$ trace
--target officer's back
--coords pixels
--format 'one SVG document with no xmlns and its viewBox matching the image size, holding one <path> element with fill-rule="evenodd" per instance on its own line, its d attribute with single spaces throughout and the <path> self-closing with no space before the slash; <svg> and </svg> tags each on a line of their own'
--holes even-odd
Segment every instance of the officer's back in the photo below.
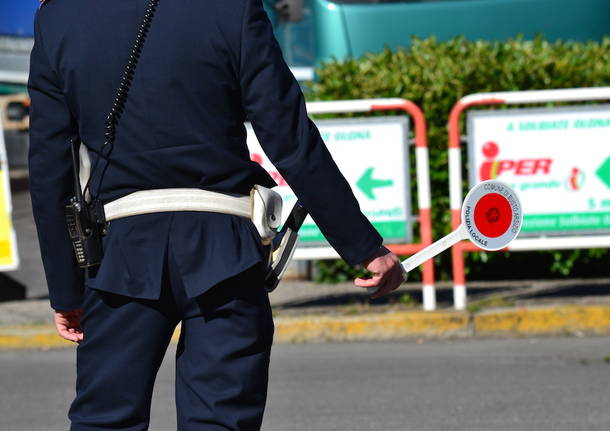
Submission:
<svg viewBox="0 0 610 431">
<path fill-rule="evenodd" d="M 257 164 L 250 162 L 246 147 L 243 124 L 246 118 L 243 107 L 240 79 L 244 79 L 240 64 L 248 59 L 240 58 L 244 0 L 202 1 L 171 1 L 160 2 L 135 74 L 125 112 L 118 126 L 116 143 L 102 189 L 102 198 L 108 200 L 142 189 L 168 187 L 194 187 L 247 193 L 253 183 L 271 185 L 270 180 Z M 45 48 L 51 65 L 60 75 L 70 109 L 78 121 L 79 131 L 84 142 L 93 149 L 99 149 L 104 140 L 104 122 L 109 110 L 147 5 L 147 0 L 51 0 L 43 7 L 39 16 Z"/>
<path fill-rule="evenodd" d="M 100 162 L 92 175 L 91 190 L 106 202 L 139 190 L 184 187 L 247 194 L 254 184 L 273 187 L 274 183 L 261 167 L 248 158 L 244 120 L 251 121 L 261 145 L 338 252 L 351 264 L 361 263 L 377 251 L 382 240 L 360 211 L 350 188 L 338 170 L 307 113 L 301 90 L 285 63 L 260 0 L 160 0 L 116 132 L 116 140 L 108 158 Z M 68 256 L 69 243 L 61 209 L 74 192 L 68 138 L 79 133 L 91 152 L 94 163 L 104 141 L 104 126 L 147 5 L 147 0 L 47 0 L 36 17 L 37 37 L 33 53 L 29 89 L 33 100 L 30 163 L 32 197 L 52 303 L 58 304 L 76 291 L 82 274 Z M 107 252 L 97 275 L 86 280 L 97 287 L 138 298 L 158 299 L 162 262 L 169 244 L 177 254 L 190 296 L 198 295 L 215 284 L 265 258 L 252 225 L 244 219 L 200 213 L 171 215 L 160 213 L 114 221 L 105 240 Z"/>
</svg>

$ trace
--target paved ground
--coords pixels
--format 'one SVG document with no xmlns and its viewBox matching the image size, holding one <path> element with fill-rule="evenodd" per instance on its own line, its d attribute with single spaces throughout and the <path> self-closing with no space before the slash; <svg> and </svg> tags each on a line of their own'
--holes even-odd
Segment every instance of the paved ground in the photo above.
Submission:
<svg viewBox="0 0 610 431">
<path fill-rule="evenodd" d="M 610 364 L 603 359 L 610 355 L 610 337 L 566 338 L 444 341 L 419 344 L 413 342 L 279 345 L 274 347 L 269 402 L 263 429 L 269 431 L 324 431 L 337 430 L 370 431 L 521 431 L 607 431 L 610 427 Z M 5 431 L 59 431 L 68 429 L 64 414 L 72 395 L 73 350 L 0 352 L 0 430 Z M 152 431 L 175 431 L 173 396 L 173 350 L 169 351 L 157 381 L 151 427 Z"/>
</svg>

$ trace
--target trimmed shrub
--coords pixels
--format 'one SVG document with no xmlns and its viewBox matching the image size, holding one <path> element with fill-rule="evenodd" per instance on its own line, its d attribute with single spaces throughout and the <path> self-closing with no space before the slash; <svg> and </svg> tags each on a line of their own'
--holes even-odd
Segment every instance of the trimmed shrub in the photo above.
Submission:
<svg viewBox="0 0 610 431">
<path fill-rule="evenodd" d="M 448 41 L 439 42 L 433 38 L 422 40 L 415 37 L 408 49 L 392 50 L 388 48 L 379 53 L 369 53 L 357 59 L 335 60 L 321 64 L 317 70 L 318 80 L 307 84 L 309 100 L 333 100 L 388 97 L 399 97 L 412 100 L 422 108 L 428 121 L 433 208 L 434 239 L 450 231 L 450 218 L 448 188 L 447 120 L 452 106 L 462 97 L 471 93 L 484 92 L 604 86 L 610 85 L 610 37 L 598 42 L 581 43 L 566 41 L 549 42 L 539 37 L 528 41 L 520 37 L 501 42 L 471 41 L 459 37 Z M 585 276 L 610 274 L 607 250 L 561 251 L 517 253 L 473 253 L 467 255 L 467 270 L 470 278 L 479 279 L 498 278 L 521 278 L 562 275 Z M 450 252 L 437 257 L 437 278 L 450 279 Z M 344 278 L 336 274 L 343 264 L 321 263 L 319 274 L 326 274 L 325 281 Z M 413 209 L 417 209 L 415 184 L 413 184 Z M 420 273 L 415 273 L 410 279 L 417 279 Z"/>
</svg>

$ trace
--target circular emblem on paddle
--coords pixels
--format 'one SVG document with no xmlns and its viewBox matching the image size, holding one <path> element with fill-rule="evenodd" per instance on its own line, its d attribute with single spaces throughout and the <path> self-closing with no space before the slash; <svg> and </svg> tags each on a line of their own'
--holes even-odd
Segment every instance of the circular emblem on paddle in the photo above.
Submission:
<svg viewBox="0 0 610 431">
<path fill-rule="evenodd" d="M 504 183 L 496 180 L 489 180 L 477 184 L 466 196 L 462 209 L 462 228 L 473 243 L 482 249 L 491 251 L 505 248 L 519 234 L 522 225 L 523 215 L 520 201 L 514 190 Z"/>
</svg>

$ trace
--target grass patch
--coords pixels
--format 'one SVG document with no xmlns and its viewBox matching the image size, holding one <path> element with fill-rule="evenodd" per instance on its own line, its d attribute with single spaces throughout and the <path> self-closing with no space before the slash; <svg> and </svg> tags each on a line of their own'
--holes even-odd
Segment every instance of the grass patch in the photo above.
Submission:
<svg viewBox="0 0 610 431">
<path fill-rule="evenodd" d="M 401 295 L 398 301 L 399 304 L 411 307 L 414 307 L 419 305 L 416 299 L 414 298 L 410 295 L 406 293 L 402 295 Z"/>
<path fill-rule="evenodd" d="M 494 296 L 486 298 L 480 300 L 469 303 L 466 308 L 469 313 L 476 313 L 484 309 L 489 308 L 494 308 L 511 307 L 515 305 L 515 301 L 513 299 L 509 299 L 499 296 Z"/>
<path fill-rule="evenodd" d="M 604 359 L 604 360 L 606 363 L 610 364 L 610 356 L 606 356 Z"/>
<path fill-rule="evenodd" d="M 343 314 L 349 316 L 358 315 L 362 312 L 362 307 L 356 304 L 352 304 L 345 308 Z"/>
</svg>

